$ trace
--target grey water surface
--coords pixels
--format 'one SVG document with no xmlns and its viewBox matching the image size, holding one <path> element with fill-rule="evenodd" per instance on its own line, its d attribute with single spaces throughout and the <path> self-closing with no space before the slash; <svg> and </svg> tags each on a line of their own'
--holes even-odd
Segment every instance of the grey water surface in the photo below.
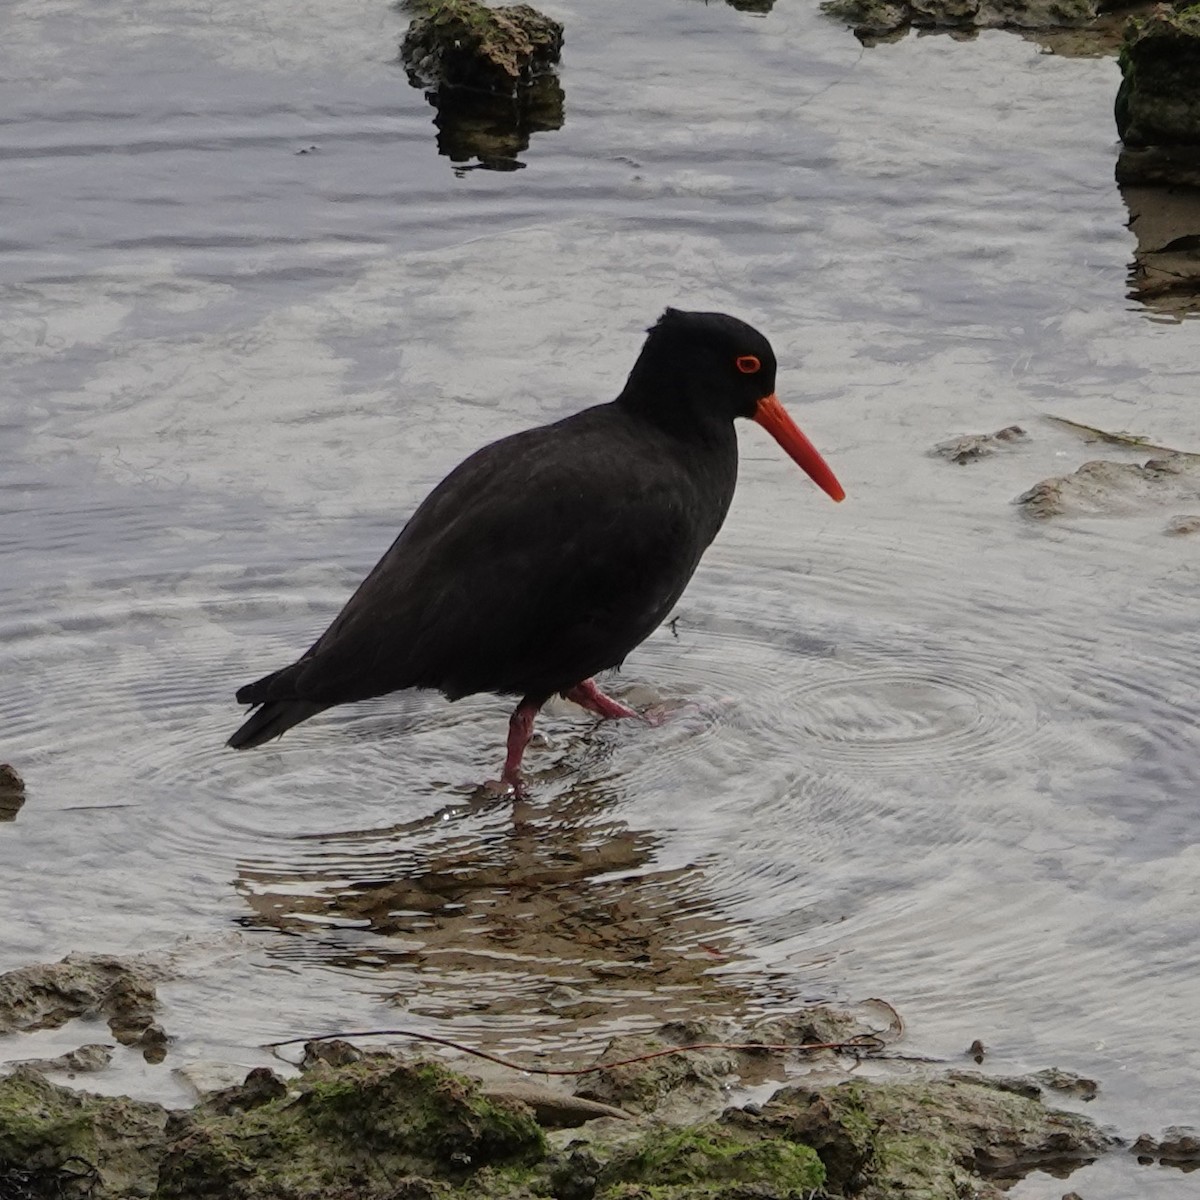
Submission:
<svg viewBox="0 0 1200 1200">
<path fill-rule="evenodd" d="M 886 996 L 907 1018 L 909 1051 L 954 1060 L 978 1037 L 998 1072 L 1058 1066 L 1101 1081 L 1089 1112 L 1127 1136 L 1200 1120 L 1200 849 L 1195 838 L 1200 576 L 1195 540 L 1161 532 L 1178 508 L 1032 524 L 1010 501 L 1036 481 L 1124 451 L 1091 445 L 1041 420 L 1046 412 L 1200 451 L 1200 324 L 1166 324 L 1124 298 L 1133 242 L 1113 179 L 1115 62 L 1056 57 L 1013 35 L 909 39 L 867 50 L 810 4 L 783 3 L 765 17 L 686 0 L 548 6 L 567 26 L 564 127 L 534 135 L 517 171 L 482 170 L 438 156 L 432 110 L 394 60 L 406 17 L 381 2 L 16 1 L 0 17 L 0 755 L 26 778 L 28 803 L 0 832 L 0 970 L 81 950 L 155 951 L 176 964 L 161 1020 L 176 1040 L 161 1067 L 126 1053 L 87 1086 L 178 1101 L 186 1093 L 170 1068 L 198 1060 L 267 1061 L 261 1042 L 325 1030 L 403 1025 L 502 1050 L 568 1053 L 675 1014 Z M 850 496 L 835 507 L 753 426 L 743 430 L 742 482 L 730 517 L 677 613 L 608 683 L 621 698 L 677 710 L 661 727 L 598 724 L 567 704 L 549 711 L 529 755 L 534 797 L 523 818 L 476 789 L 500 764 L 508 703 L 408 695 L 329 713 L 255 754 L 227 752 L 237 685 L 286 662 L 318 633 L 432 484 L 480 443 L 615 395 L 649 324 L 666 304 L 728 310 L 761 326 L 778 350 L 781 397 L 837 471 Z M 1101 1166 L 1082 1176 L 1089 1198 L 1190 1193 L 1179 1172 Z M 934 442 L 1019 422 L 1031 438 L 964 468 L 927 455 Z M 0 1041 L 6 1059 L 96 1039 L 75 1027 Z M 1032 1179 L 1016 1195 L 1061 1196 L 1061 1180 Z"/>
</svg>

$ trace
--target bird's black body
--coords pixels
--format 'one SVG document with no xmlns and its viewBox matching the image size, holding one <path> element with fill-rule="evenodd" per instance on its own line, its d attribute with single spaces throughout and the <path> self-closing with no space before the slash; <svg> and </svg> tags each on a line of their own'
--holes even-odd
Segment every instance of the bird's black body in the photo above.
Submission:
<svg viewBox="0 0 1200 1200">
<path fill-rule="evenodd" d="M 567 692 L 603 669 L 616 666 L 668 616 L 726 516 L 738 474 L 735 416 L 753 416 L 760 401 L 774 391 L 775 358 L 763 335 L 730 316 L 667 312 L 651 334 L 618 400 L 497 441 L 471 455 L 433 490 L 324 634 L 299 661 L 238 690 L 237 700 L 261 706 L 229 740 L 234 748 L 254 747 L 329 706 L 414 687 L 441 690 L 451 701 L 479 691 L 521 695 L 534 712 L 550 695 Z M 757 363 L 752 375 L 733 361 Z"/>
</svg>

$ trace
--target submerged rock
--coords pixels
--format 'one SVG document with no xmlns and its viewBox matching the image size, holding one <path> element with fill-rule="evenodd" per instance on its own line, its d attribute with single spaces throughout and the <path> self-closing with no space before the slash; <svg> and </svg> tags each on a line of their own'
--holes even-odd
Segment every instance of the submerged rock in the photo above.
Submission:
<svg viewBox="0 0 1200 1200">
<path fill-rule="evenodd" d="M 1096 22 L 1105 6 L 1102 0 L 823 0 L 821 10 L 850 24 L 856 36 L 867 44 L 901 35 L 909 29 L 971 31 L 996 28 L 1021 30 L 1082 29 Z"/>
<path fill-rule="evenodd" d="M 1085 463 L 1072 474 L 1044 480 L 1016 498 L 1015 502 L 1030 516 L 1039 519 L 1063 516 L 1099 516 L 1132 515 L 1152 510 L 1164 504 L 1200 500 L 1200 456 L 1177 454 L 1149 460 L 1144 464 L 1098 460 Z"/>
<path fill-rule="evenodd" d="M 992 455 L 1001 449 L 1029 439 L 1021 426 L 1013 425 L 990 434 L 978 435 L 965 435 L 936 444 L 931 451 L 934 456 L 945 458 L 959 465 L 964 465 Z"/>
<path fill-rule="evenodd" d="M 21 1060 L 10 1066 L 31 1068 L 41 1073 L 50 1072 L 66 1072 L 72 1074 L 97 1072 L 108 1066 L 112 1058 L 112 1047 L 104 1044 L 96 1043 L 89 1043 L 53 1058 Z"/>
<path fill-rule="evenodd" d="M 1164 531 L 1171 536 L 1188 536 L 1200 532 L 1200 514 L 1181 514 L 1170 519 Z"/>
<path fill-rule="evenodd" d="M 1129 1149 L 1143 1163 L 1158 1162 L 1162 1165 L 1179 1167 L 1188 1170 L 1200 1167 L 1200 1135 L 1194 1128 L 1182 1126 L 1172 1126 L 1165 1129 L 1161 1140 L 1146 1134 L 1141 1135 Z"/>
<path fill-rule="evenodd" d="M 0 1034 L 58 1027 L 75 1018 L 105 1016 L 115 1038 L 126 1045 L 142 1044 L 148 1049 L 165 1044 L 165 1035 L 154 1022 L 157 999 L 154 985 L 162 974 L 145 961 L 108 955 L 72 953 L 56 963 L 31 965 L 0 974 Z"/>
</svg>

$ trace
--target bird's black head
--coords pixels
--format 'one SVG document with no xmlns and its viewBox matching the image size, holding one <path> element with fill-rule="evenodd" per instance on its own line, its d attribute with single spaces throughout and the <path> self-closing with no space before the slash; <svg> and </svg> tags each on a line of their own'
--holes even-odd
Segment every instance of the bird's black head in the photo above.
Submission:
<svg viewBox="0 0 1200 1200">
<path fill-rule="evenodd" d="M 648 333 L 648 337 L 617 403 L 687 441 L 726 445 L 736 455 L 732 421 L 739 416 L 752 419 L 768 431 L 782 447 L 833 499 L 840 501 L 845 493 L 828 465 L 782 407 L 775 394 L 777 362 L 771 346 L 763 335 L 746 323 L 722 313 L 686 312 L 668 308 Z"/>
<path fill-rule="evenodd" d="M 753 327 L 729 315 L 712 312 L 689 312 L 667 308 L 648 336 L 619 401 L 666 425 L 702 429 L 713 422 L 730 423 L 736 417 L 754 418 L 759 402 L 775 391 L 776 359 L 769 341 Z"/>
</svg>

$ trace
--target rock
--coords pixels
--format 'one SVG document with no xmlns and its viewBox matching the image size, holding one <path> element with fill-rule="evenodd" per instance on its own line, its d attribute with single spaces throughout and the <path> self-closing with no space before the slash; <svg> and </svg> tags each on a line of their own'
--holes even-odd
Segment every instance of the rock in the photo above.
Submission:
<svg viewBox="0 0 1200 1200">
<path fill-rule="evenodd" d="M 1099 1091 L 1098 1081 L 1056 1068 L 1047 1068 L 1034 1073 L 1031 1078 L 1040 1085 L 1058 1092 L 1076 1097 L 1084 1101 L 1090 1101 L 1096 1097 Z"/>
<path fill-rule="evenodd" d="M 1143 465 L 1100 460 L 1085 463 L 1070 475 L 1044 480 L 1016 498 L 1015 502 L 1031 517 L 1041 519 L 1063 516 L 1105 516 L 1138 514 L 1168 503 L 1200 500 L 1200 459 L 1193 455 L 1177 454 L 1149 460 Z"/>
<path fill-rule="evenodd" d="M 993 455 L 999 450 L 1029 439 L 1023 429 L 1015 424 L 990 434 L 980 435 L 965 435 L 936 444 L 931 451 L 933 455 L 947 459 L 952 462 L 962 465 Z"/>
<path fill-rule="evenodd" d="M 952 1200 L 965 1195 L 998 1199 L 1004 1194 L 1000 1186 L 1037 1169 L 1065 1170 L 1092 1160 L 1115 1143 L 1086 1118 L 1047 1109 L 1038 1099 L 1010 1086 L 998 1087 L 987 1076 L 962 1072 L 953 1077 L 876 1083 L 848 1082 L 821 1089 L 790 1087 L 777 1092 L 756 1117 L 738 1109 L 727 1112 L 721 1121 L 739 1126 L 756 1125 L 815 1147 L 826 1169 L 828 1191 L 873 1200 L 892 1200 L 900 1196 L 920 1196 L 928 1200 Z"/>
<path fill-rule="evenodd" d="M 1148 17 L 1129 21 L 1119 59 L 1123 79 L 1114 105 L 1119 137 L 1127 146 L 1200 145 L 1200 8 L 1193 6 L 1175 10 L 1166 4 L 1158 4 Z"/>
<path fill-rule="evenodd" d="M 0 1195 L 22 1195 L 4 1191 L 4 1173 L 15 1169 L 36 1177 L 36 1187 L 24 1194 L 34 1197 L 87 1197 L 91 1200 L 133 1200 L 156 1195 L 159 1163 L 166 1143 L 167 1112 L 158 1105 L 126 1099 L 96 1096 L 56 1086 L 30 1068 L 19 1068 L 14 1074 L 0 1080 Z"/>
<path fill-rule="evenodd" d="M 25 802 L 25 785 L 19 774 L 10 764 L 0 762 L 0 821 L 13 821 Z"/>
<path fill-rule="evenodd" d="M 0 975 L 0 1034 L 58 1027 L 77 1017 L 107 1016 L 114 1037 L 124 1044 L 137 1044 L 152 1023 L 157 1001 L 154 985 L 162 973 L 145 961 L 114 956 L 72 953 L 57 963 L 21 967 Z"/>
<path fill-rule="evenodd" d="M 636 1142 L 618 1148 L 598 1172 L 597 1181 L 604 1195 L 689 1200 L 709 1197 L 718 1200 L 787 1200 L 820 1192 L 825 1181 L 825 1169 L 813 1148 L 786 1138 L 758 1138 L 730 1125 L 711 1123 L 694 1128 L 665 1130 L 652 1129 Z M 620 1191 L 620 1184 L 631 1185 L 637 1190 Z"/>
<path fill-rule="evenodd" d="M 576 1096 L 637 1113 L 662 1112 L 669 1104 L 675 1118 L 693 1115 L 714 1108 L 714 1100 L 738 1076 L 738 1061 L 734 1052 L 723 1050 L 689 1050 L 651 1058 L 587 1075 L 576 1089 Z M 700 1023 L 674 1023 L 661 1027 L 656 1035 L 618 1037 L 611 1041 L 597 1062 L 616 1062 L 686 1045 L 730 1040 L 729 1031 Z"/>
<path fill-rule="evenodd" d="M 145 977 L 126 971 L 113 981 L 103 999 L 103 1010 L 108 1016 L 109 1029 L 121 1044 L 143 1046 L 149 1061 L 159 1048 L 165 1051 L 166 1033 L 154 1021 L 157 999 L 153 983 Z"/>
<path fill-rule="evenodd" d="M 386 1055 L 373 1055 L 336 1069 L 323 1063 L 306 1073 L 293 1089 L 248 1108 L 230 1104 L 227 1092 L 174 1119 L 169 1147 L 161 1168 L 158 1200 L 189 1200 L 202 1196 L 235 1196 L 240 1200 L 286 1200 L 316 1197 L 392 1200 L 397 1195 L 444 1195 L 432 1180 L 472 1177 L 487 1169 L 509 1169 L 541 1162 L 546 1150 L 543 1135 L 525 1106 L 485 1098 L 475 1083 L 429 1062 L 405 1063 Z"/>
<path fill-rule="evenodd" d="M 209 1111 L 221 1115 L 248 1111 L 281 1099 L 288 1094 L 288 1084 L 267 1067 L 257 1067 L 248 1072 L 242 1083 L 210 1094 L 204 1100 Z"/>
<path fill-rule="evenodd" d="M 304 1055 L 301 1065 L 303 1069 L 308 1069 L 319 1063 L 323 1063 L 333 1066 L 341 1066 L 349 1063 L 361 1061 L 365 1056 L 364 1052 L 352 1043 L 339 1037 L 305 1042 Z"/>
<path fill-rule="evenodd" d="M 401 44 L 401 59 L 419 87 L 469 87 L 512 99 L 521 84 L 527 83 L 559 61 L 563 42 L 563 25 L 526 4 L 489 8 L 476 0 L 444 0 L 413 20 Z"/>
<path fill-rule="evenodd" d="M 112 1054 L 112 1047 L 107 1045 L 91 1043 L 79 1047 L 54 1058 L 23 1060 L 10 1064 L 14 1067 L 27 1067 L 42 1073 L 49 1072 L 89 1073 L 101 1070 L 111 1062 Z"/>
<path fill-rule="evenodd" d="M 783 1088 L 762 1105 L 733 1108 L 683 1127 L 664 1126 L 659 1120 L 603 1127 L 594 1142 L 577 1139 L 552 1151 L 530 1113 L 551 1090 L 514 1081 L 506 1095 L 485 1094 L 477 1084 L 434 1063 L 404 1061 L 387 1053 L 370 1053 L 343 1066 L 319 1061 L 290 1083 L 261 1067 L 186 1113 L 59 1088 L 25 1068 L 0 1083 L 0 1197 L 186 1200 L 467 1200 L 791 1200 L 818 1192 L 874 1200 L 920 1195 L 925 1200 L 999 1200 L 1001 1186 L 1034 1169 L 1069 1170 L 1112 1143 L 1086 1118 L 1046 1110 L 1029 1080 L 993 1081 L 979 1075 Z M 1166 1158 L 1192 1153 L 1196 1141 L 1190 1131 L 1167 1130 L 1161 1142 L 1143 1142 L 1142 1150 Z M 691 1042 L 698 1030 L 679 1027 L 673 1035 Z M 577 1102 L 554 1094 L 554 1106 Z"/>
<path fill-rule="evenodd" d="M 975 30 L 989 28 L 1003 28 L 1021 30 L 1075 28 L 1087 27 L 1098 19 L 1103 0 L 824 0 L 820 7 L 823 11 L 850 24 L 856 36 L 868 44 L 903 33 L 909 29 Z"/>
<path fill-rule="evenodd" d="M 1157 1140 L 1146 1134 L 1141 1135 L 1130 1148 L 1130 1152 L 1146 1163 L 1156 1160 L 1163 1165 L 1192 1169 L 1200 1165 L 1200 1136 L 1194 1128 L 1180 1126 L 1171 1126 L 1164 1130 L 1162 1139 Z"/>
<path fill-rule="evenodd" d="M 1183 514 L 1171 518 L 1164 531 L 1169 536 L 1185 536 L 1200 532 L 1200 514 Z"/>
</svg>

